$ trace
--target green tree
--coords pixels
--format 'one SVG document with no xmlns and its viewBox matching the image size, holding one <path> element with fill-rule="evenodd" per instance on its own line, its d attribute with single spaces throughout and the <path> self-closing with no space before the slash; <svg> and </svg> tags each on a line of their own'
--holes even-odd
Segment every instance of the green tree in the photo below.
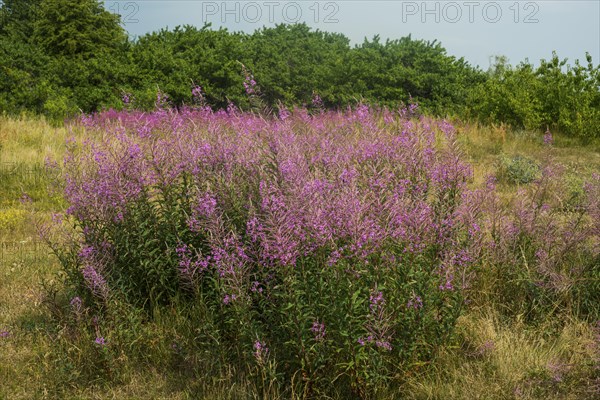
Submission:
<svg viewBox="0 0 600 400">
<path fill-rule="evenodd" d="M 80 56 L 85 59 L 93 57 L 101 52 L 116 50 L 120 49 L 126 41 L 127 36 L 124 30 L 120 25 L 120 17 L 105 10 L 101 3 L 97 0 L 42 0 L 34 31 L 34 40 L 41 45 L 48 54 L 59 56 Z"/>
<path fill-rule="evenodd" d="M 399 101 L 406 102 L 411 98 L 433 113 L 440 114 L 459 112 L 465 105 L 465 94 L 471 84 L 484 79 L 483 73 L 472 67 L 462 59 L 447 55 L 445 49 L 436 41 L 413 40 L 410 35 L 397 40 L 388 40 L 383 44 L 377 35 L 371 41 L 366 40 L 353 50 L 350 62 L 353 69 L 352 78 L 358 85 L 364 96 L 374 101 L 387 105 L 396 105 Z"/>
<path fill-rule="evenodd" d="M 199 28 L 187 25 L 170 31 L 165 29 L 142 36 L 134 45 L 132 51 L 132 61 L 138 70 L 134 85 L 136 90 L 134 94 L 140 105 L 145 108 L 152 107 L 155 98 L 157 87 L 169 94 L 172 101 L 177 105 L 191 102 L 191 84 L 201 85 L 209 102 L 218 107 L 226 107 L 229 99 L 239 105 L 244 103 L 241 68 L 239 63 L 244 60 L 242 43 L 245 39 L 245 34 L 231 33 L 224 29 L 214 30 L 209 29 L 210 25 Z"/>
<path fill-rule="evenodd" d="M 42 0 L 3 0 L 0 10 L 0 35 L 5 36 L 10 36 L 15 41 L 28 42 L 32 36 L 34 31 L 34 24 L 37 18 L 39 10 L 39 6 Z"/>
<path fill-rule="evenodd" d="M 600 137 L 600 66 L 594 66 L 590 55 L 586 53 L 587 65 L 582 65 L 577 59 L 573 66 L 568 64 L 566 59 L 561 60 L 554 52 L 551 60 L 541 60 L 540 66 L 536 68 L 529 62 L 524 62 L 514 67 L 509 64 L 505 57 L 496 57 L 496 62 L 488 72 L 488 79 L 484 82 L 474 86 L 469 95 L 469 114 L 484 122 L 504 122 L 516 127 L 531 130 L 554 130 L 588 139 Z"/>
<path fill-rule="evenodd" d="M 49 95 L 48 90 L 47 67 L 49 59 L 39 48 L 29 43 L 16 40 L 8 36 L 0 35 L 0 112 L 5 112 L 17 114 L 23 111 L 28 110 L 37 113 L 43 112 L 43 105 Z"/>
<path fill-rule="evenodd" d="M 567 64 L 567 59 L 560 60 L 556 53 L 554 53 L 550 61 L 542 60 L 540 66 L 535 71 L 535 76 L 539 80 L 538 99 L 544 99 L 542 109 L 543 115 L 542 126 L 549 126 L 585 138 L 600 137 L 600 66 L 594 67 L 590 53 L 586 55 L 587 66 L 581 65 L 578 59 L 574 65 Z"/>
<path fill-rule="evenodd" d="M 281 101 L 288 104 L 309 103 L 312 98 L 313 92 L 317 92 L 328 105 L 336 106 L 351 99 L 351 87 L 348 80 L 347 58 L 349 50 L 349 40 L 344 35 L 312 30 L 305 23 L 295 25 L 278 25 L 273 28 L 265 28 L 255 31 L 248 39 L 246 44 L 248 56 L 246 63 L 252 70 L 261 88 L 265 101 L 271 105 Z"/>
</svg>

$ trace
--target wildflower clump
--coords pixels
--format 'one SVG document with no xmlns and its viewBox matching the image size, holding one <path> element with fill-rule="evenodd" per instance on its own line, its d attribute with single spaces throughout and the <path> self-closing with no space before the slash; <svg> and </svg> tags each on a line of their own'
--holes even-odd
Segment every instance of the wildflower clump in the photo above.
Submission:
<svg viewBox="0 0 600 400">
<path fill-rule="evenodd" d="M 75 292 L 101 312 L 109 312 L 113 303 L 125 304 L 146 313 L 149 319 L 166 307 L 202 310 L 203 320 L 195 329 L 192 353 L 216 355 L 219 359 L 250 371 L 267 360 L 280 385 L 300 385 L 310 393 L 366 393 L 388 384 L 429 359 L 449 340 L 481 253 L 485 237 L 479 227 L 485 192 L 468 189 L 472 169 L 462 160 L 451 124 L 412 115 L 412 110 L 374 110 L 363 104 L 353 110 L 312 113 L 302 109 L 286 110 L 285 117 L 266 118 L 237 110 L 213 111 L 205 107 L 183 108 L 176 112 L 163 108 L 153 113 L 109 112 L 87 117 L 80 123 L 93 134 L 87 142 L 72 144 L 64 166 L 64 190 L 69 205 L 67 218 L 76 228 L 69 241 L 60 248 L 61 260 Z"/>
</svg>

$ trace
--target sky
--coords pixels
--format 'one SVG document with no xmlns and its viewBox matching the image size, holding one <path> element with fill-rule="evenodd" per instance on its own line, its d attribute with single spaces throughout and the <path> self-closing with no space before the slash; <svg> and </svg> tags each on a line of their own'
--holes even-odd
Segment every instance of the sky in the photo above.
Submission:
<svg viewBox="0 0 600 400">
<path fill-rule="evenodd" d="M 322 1 L 310 0 L 283 1 L 275 0 L 254 1 L 222 0 L 209 1 L 195 0 L 147 0 L 119 1 L 105 0 L 105 8 L 122 16 L 122 23 L 132 37 L 164 28 L 171 29 L 178 25 L 190 24 L 200 27 L 209 21 L 214 29 L 224 27 L 231 31 L 251 32 L 261 27 L 284 23 L 304 22 L 311 27 L 330 32 L 342 33 L 350 39 L 352 44 L 358 44 L 378 34 L 382 39 L 397 39 L 410 34 L 414 39 L 439 40 L 451 55 L 464 58 L 470 63 L 487 70 L 494 55 L 505 55 L 513 66 L 526 59 L 535 64 L 541 59 L 550 59 L 554 50 L 561 58 L 568 58 L 570 65 L 576 58 L 585 61 L 585 52 L 592 54 L 594 64 L 600 64 L 600 0 L 540 0 L 536 1 L 510 0 L 482 1 L 475 0 L 453 1 L 355 0 Z"/>
</svg>

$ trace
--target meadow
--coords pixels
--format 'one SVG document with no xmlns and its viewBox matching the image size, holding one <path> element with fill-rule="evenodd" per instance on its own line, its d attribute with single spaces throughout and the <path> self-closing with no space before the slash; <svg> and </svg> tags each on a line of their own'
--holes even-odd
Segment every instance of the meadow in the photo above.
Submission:
<svg viewBox="0 0 600 400">
<path fill-rule="evenodd" d="M 450 53 L 436 40 L 371 38 L 353 46 L 346 35 L 314 30 L 304 23 L 261 28 L 251 33 L 185 25 L 129 38 L 121 18 L 97 0 L 3 0 L 0 13 L 0 399 L 161 399 L 600 399 L 600 70 L 589 53 L 570 64 L 553 52 L 547 60 L 510 65 L 505 56 L 496 56 L 487 72 Z"/>
<path fill-rule="evenodd" d="M 600 398 L 600 143 L 564 135 L 434 118 L 422 115 L 416 106 L 397 110 L 379 109 L 360 104 L 352 109 L 331 112 L 318 107 L 280 110 L 270 117 L 234 108 L 217 112 L 201 107 L 139 111 L 110 111 L 84 116 L 58 127 L 38 117 L 0 117 L 1 208 L 0 325 L 0 398 L 197 398 L 524 399 L 575 399 Z"/>
</svg>

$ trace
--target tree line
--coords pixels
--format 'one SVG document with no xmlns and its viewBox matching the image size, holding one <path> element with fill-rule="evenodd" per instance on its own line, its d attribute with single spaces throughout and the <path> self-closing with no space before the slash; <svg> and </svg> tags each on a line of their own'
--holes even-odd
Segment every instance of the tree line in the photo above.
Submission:
<svg viewBox="0 0 600 400">
<path fill-rule="evenodd" d="M 380 40 L 379 35 L 353 46 L 344 34 L 314 30 L 304 24 L 279 25 L 246 33 L 188 25 L 149 33 L 132 42 L 120 24 L 120 17 L 108 11 L 96 0 L 5 0 L 0 9 L 0 112 L 8 114 L 34 113 L 60 120 L 80 112 L 90 113 L 109 108 L 134 107 L 147 110 L 154 107 L 158 91 L 168 95 L 170 106 L 179 107 L 193 102 L 192 88 L 200 86 L 204 103 L 215 108 L 225 108 L 231 102 L 243 108 L 250 106 L 250 100 L 244 90 L 245 73 L 251 73 L 258 84 L 260 101 L 270 108 L 309 104 L 317 94 L 327 108 L 341 108 L 361 101 L 375 105 L 392 107 L 416 101 L 425 112 L 435 115 L 449 115 L 489 122 L 504 122 L 518 128 L 533 129 L 557 129 L 570 134 L 589 138 L 600 137 L 600 65 L 594 65 L 589 54 L 584 64 L 569 65 L 555 54 L 536 68 L 527 61 L 512 67 L 501 57 L 487 72 L 449 54 L 439 42 L 418 40 L 409 36 L 394 40 Z M 124 104 L 123 97 L 130 99 L 130 105 Z"/>
</svg>

